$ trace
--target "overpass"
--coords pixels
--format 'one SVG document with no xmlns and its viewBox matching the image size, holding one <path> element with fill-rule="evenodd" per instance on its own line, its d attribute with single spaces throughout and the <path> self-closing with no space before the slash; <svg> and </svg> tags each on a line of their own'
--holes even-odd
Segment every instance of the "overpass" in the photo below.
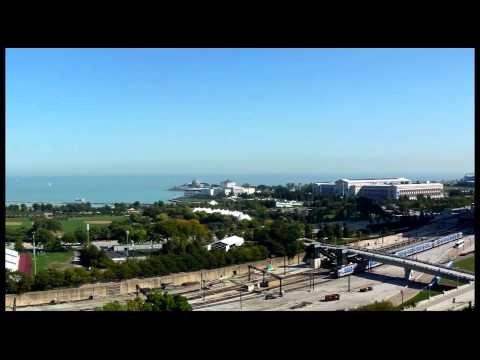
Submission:
<svg viewBox="0 0 480 360">
<path fill-rule="evenodd" d="M 314 242 L 309 245 L 307 249 L 306 256 L 313 258 L 317 258 L 322 254 L 329 253 L 329 258 L 336 257 L 336 275 L 339 277 L 347 276 L 355 272 L 360 272 L 384 264 L 388 264 L 403 267 L 407 278 L 410 278 L 412 270 L 418 271 L 440 277 L 470 282 L 475 280 L 475 274 L 466 270 L 454 269 L 441 265 L 407 258 L 411 255 L 429 250 L 447 243 L 455 241 L 463 237 L 463 233 L 460 232 L 447 235 L 436 239 L 410 245 L 405 248 L 390 253 L 371 250 L 360 249 L 355 247 L 343 246 L 339 246 L 318 242 Z"/>
<path fill-rule="evenodd" d="M 471 281 L 475 281 L 475 277 L 474 273 L 466 270 L 456 269 L 450 268 L 444 265 L 434 264 L 424 261 L 410 259 L 391 254 L 386 254 L 374 251 L 353 249 L 347 248 L 347 252 L 356 254 L 366 259 L 384 264 L 405 267 L 407 279 L 412 271 L 413 270 L 432 275 L 457 280 L 461 280 L 469 282 Z"/>
</svg>

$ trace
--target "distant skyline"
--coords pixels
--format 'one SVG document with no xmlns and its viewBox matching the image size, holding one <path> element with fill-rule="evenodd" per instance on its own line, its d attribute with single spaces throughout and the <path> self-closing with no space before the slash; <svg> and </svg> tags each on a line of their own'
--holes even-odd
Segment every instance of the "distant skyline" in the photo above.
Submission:
<svg viewBox="0 0 480 360">
<path fill-rule="evenodd" d="M 10 176 L 205 174 L 343 174 L 388 175 L 433 174 L 462 174 L 474 171 L 474 49 L 6 49 L 6 174 Z"/>
</svg>

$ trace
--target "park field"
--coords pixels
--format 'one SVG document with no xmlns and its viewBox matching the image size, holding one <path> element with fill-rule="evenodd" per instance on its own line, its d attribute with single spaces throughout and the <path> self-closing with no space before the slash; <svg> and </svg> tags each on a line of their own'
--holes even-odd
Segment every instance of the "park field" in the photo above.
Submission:
<svg viewBox="0 0 480 360">
<path fill-rule="evenodd" d="M 24 226 L 29 228 L 32 224 L 32 222 L 30 219 L 26 218 L 6 218 L 5 221 L 5 225 L 8 226 Z"/>
<path fill-rule="evenodd" d="M 472 256 L 461 260 L 459 260 L 454 263 L 454 267 L 471 271 L 475 271 L 475 256 Z"/>
<path fill-rule="evenodd" d="M 86 230 L 86 224 L 89 223 L 91 228 L 96 227 L 107 226 L 114 220 L 126 219 L 124 216 L 91 216 L 89 217 L 73 217 L 66 220 L 60 220 L 62 225 L 64 233 L 73 232 L 78 229 L 82 229 Z M 5 222 L 7 229 L 14 230 L 24 228 L 27 230 L 31 228 L 32 224 L 32 220 L 28 218 L 6 218 Z"/>
<path fill-rule="evenodd" d="M 113 220 L 126 219 L 122 216 L 96 216 L 94 217 L 78 217 L 70 218 L 67 220 L 61 220 L 62 225 L 64 233 L 73 232 L 78 229 L 82 229 L 86 230 L 86 224 L 89 223 L 91 228 L 96 227 L 101 227 L 109 225 Z"/>
<path fill-rule="evenodd" d="M 459 260 L 458 260 L 453 263 L 453 267 L 456 268 L 463 269 L 475 272 L 475 256 L 471 256 L 471 257 L 466 258 Z M 449 279 L 442 278 L 440 281 L 441 286 L 442 285 L 448 285 L 455 286 L 457 285 L 456 281 Z"/>
<path fill-rule="evenodd" d="M 427 288 L 427 290 L 423 290 L 421 291 L 416 295 L 412 298 L 403 303 L 403 307 L 405 308 L 407 307 L 414 306 L 419 302 L 427 299 L 436 295 L 442 294 L 442 292 L 434 290 L 430 290 L 430 292 Z"/>
<path fill-rule="evenodd" d="M 71 263 L 73 259 L 73 251 L 67 251 L 65 252 L 56 252 L 42 253 L 38 253 L 36 257 L 37 268 L 37 272 L 48 269 L 63 270 L 74 266 Z"/>
</svg>

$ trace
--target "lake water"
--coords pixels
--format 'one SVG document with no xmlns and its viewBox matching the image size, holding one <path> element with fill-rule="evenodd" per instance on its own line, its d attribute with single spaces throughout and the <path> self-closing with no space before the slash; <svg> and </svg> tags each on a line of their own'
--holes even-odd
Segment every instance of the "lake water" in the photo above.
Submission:
<svg viewBox="0 0 480 360">
<path fill-rule="evenodd" d="M 300 183 L 306 183 L 318 181 L 332 181 L 347 175 L 335 175 L 210 175 L 206 176 L 196 175 L 118 176 L 6 176 L 6 202 L 47 202 L 58 203 L 73 202 L 78 198 L 83 198 L 87 201 L 95 203 L 131 202 L 138 201 L 145 203 L 152 203 L 159 200 L 166 201 L 183 195 L 183 192 L 167 191 L 171 187 L 189 182 L 195 179 L 209 183 L 220 183 L 228 178 L 240 184 L 248 183 L 252 185 L 284 185 L 289 182 Z M 413 180 L 438 180 L 443 179 L 448 180 L 462 177 L 463 174 L 432 177 L 424 176 L 406 176 Z M 355 178 L 364 177 L 373 177 L 365 174 L 360 174 Z"/>
</svg>

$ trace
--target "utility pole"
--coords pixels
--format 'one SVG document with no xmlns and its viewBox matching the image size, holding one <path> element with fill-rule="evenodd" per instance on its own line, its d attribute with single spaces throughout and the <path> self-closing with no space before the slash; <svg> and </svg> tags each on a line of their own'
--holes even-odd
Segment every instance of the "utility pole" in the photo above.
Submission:
<svg viewBox="0 0 480 360">
<path fill-rule="evenodd" d="M 87 234 L 87 246 L 91 245 L 90 244 L 89 231 L 89 225 L 87 222 L 86 226 Z"/>
<path fill-rule="evenodd" d="M 350 292 L 350 279 L 351 275 L 349 275 L 348 278 L 348 292 Z"/>
<path fill-rule="evenodd" d="M 32 233 L 33 244 L 33 248 L 34 264 L 34 275 L 38 274 L 37 273 L 37 269 L 36 254 L 35 237 L 35 232 Z"/>
<path fill-rule="evenodd" d="M 401 306 L 403 310 L 404 295 L 404 293 L 402 289 L 401 292 Z"/>
<path fill-rule="evenodd" d="M 242 302 L 242 292 L 243 292 L 241 288 L 240 289 L 240 310 L 243 311 Z"/>
</svg>

